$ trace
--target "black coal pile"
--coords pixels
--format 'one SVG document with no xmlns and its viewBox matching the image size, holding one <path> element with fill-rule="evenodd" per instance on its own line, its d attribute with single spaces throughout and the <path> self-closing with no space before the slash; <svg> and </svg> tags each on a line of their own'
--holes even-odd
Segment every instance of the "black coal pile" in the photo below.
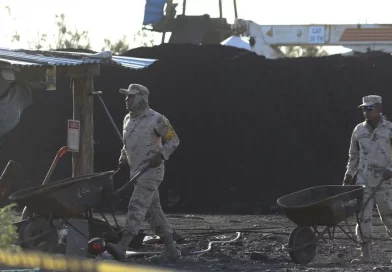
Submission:
<svg viewBox="0 0 392 272">
<path fill-rule="evenodd" d="M 216 45 L 164 45 L 151 48 L 138 48 L 123 54 L 132 57 L 159 58 L 157 62 L 145 69 L 136 71 L 112 67 L 101 67 L 101 75 L 95 79 L 95 90 L 104 91 L 102 96 L 120 131 L 125 113 L 123 96 L 118 93 L 118 89 L 135 82 L 147 85 L 151 92 L 150 102 L 152 107 L 170 119 L 181 140 L 180 146 L 167 164 L 166 177 L 161 189 L 165 211 L 194 212 L 219 212 L 253 213 L 268 212 L 270 207 L 275 205 L 278 197 L 291 192 L 323 184 L 340 184 L 344 173 L 348 155 L 349 141 L 353 127 L 362 120 L 361 112 L 357 108 L 363 95 L 376 94 L 383 96 L 386 117 L 392 115 L 388 104 L 392 99 L 392 79 L 388 74 L 392 67 L 392 57 L 387 55 L 364 55 L 353 57 L 332 56 L 328 57 L 269 60 L 244 50 Z M 4 167 L 10 158 L 20 162 L 25 171 L 25 178 L 37 184 L 43 179 L 57 150 L 66 143 L 66 120 L 72 117 L 72 99 L 68 79 L 59 79 L 57 92 L 36 92 L 35 104 L 25 111 L 20 124 L 7 136 L 0 152 L 0 167 Z M 95 172 L 116 169 L 121 143 L 97 99 L 95 109 Z M 55 171 L 54 178 L 58 179 L 70 176 L 71 159 L 69 153 Z M 180 196 L 181 201 L 172 207 L 167 199 L 168 193 Z"/>
</svg>

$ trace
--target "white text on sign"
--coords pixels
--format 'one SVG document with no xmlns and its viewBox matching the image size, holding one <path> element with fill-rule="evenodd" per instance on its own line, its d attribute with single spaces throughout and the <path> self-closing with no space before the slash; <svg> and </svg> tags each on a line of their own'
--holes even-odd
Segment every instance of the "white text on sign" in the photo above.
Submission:
<svg viewBox="0 0 392 272">
<path fill-rule="evenodd" d="M 310 27 L 309 32 L 309 43 L 318 44 L 324 44 L 325 40 L 324 39 L 325 33 L 324 26 L 317 26 L 313 27 Z"/>
</svg>

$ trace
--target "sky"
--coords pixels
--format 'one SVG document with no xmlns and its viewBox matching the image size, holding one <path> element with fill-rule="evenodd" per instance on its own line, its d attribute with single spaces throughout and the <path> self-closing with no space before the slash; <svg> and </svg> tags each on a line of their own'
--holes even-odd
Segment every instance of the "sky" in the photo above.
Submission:
<svg viewBox="0 0 392 272">
<path fill-rule="evenodd" d="M 132 48 L 141 45 L 140 41 L 133 41 L 133 35 L 142 28 L 144 13 L 145 0 L 116 0 L 108 1 L 70 0 L 66 1 L 32 0 L 0 0 L 0 47 L 29 49 L 32 44 L 41 34 L 46 33 L 50 43 L 55 44 L 57 28 L 55 15 L 65 14 L 65 24 L 72 29 L 83 31 L 88 31 L 93 51 L 101 51 L 104 45 L 104 39 L 108 38 L 115 42 L 125 35 Z M 269 25 L 278 24 L 346 24 L 369 23 L 392 24 L 391 12 L 392 0 L 330 0 L 326 1 L 306 0 L 268 0 L 237 0 L 238 17 L 247 20 L 251 20 L 259 24 Z M 187 0 L 186 9 L 186 15 L 196 15 L 209 14 L 213 17 L 219 17 L 219 0 Z M 223 0 L 223 15 L 231 24 L 234 20 L 233 0 Z M 16 31 L 22 39 L 18 42 L 11 42 L 12 36 Z M 344 52 L 341 47 L 327 48 L 330 53 Z M 178 3 L 177 14 L 182 13 L 182 0 L 173 0 Z M 162 35 L 157 33 L 153 37 L 158 44 Z M 11 17 L 6 7 L 10 8 Z"/>
</svg>

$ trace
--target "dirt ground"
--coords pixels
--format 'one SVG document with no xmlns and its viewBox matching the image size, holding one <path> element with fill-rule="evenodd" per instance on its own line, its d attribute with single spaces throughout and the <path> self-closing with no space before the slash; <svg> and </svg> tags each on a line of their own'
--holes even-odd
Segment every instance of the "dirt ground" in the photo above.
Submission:
<svg viewBox="0 0 392 272">
<path fill-rule="evenodd" d="M 306 266 L 296 265 L 290 258 L 287 252 L 282 250 L 282 246 L 288 242 L 289 234 L 296 226 L 283 215 L 259 216 L 252 215 L 248 216 L 223 216 L 205 215 L 169 214 L 168 219 L 172 225 L 186 240 L 186 244 L 179 244 L 177 249 L 190 248 L 190 252 L 206 249 L 210 241 L 235 239 L 237 230 L 241 232 L 240 239 L 230 244 L 218 244 L 212 245 L 212 250 L 202 254 L 181 257 L 177 263 L 163 265 L 161 266 L 179 271 L 392 271 L 392 241 L 388 239 L 384 227 L 375 212 L 373 216 L 374 232 L 374 238 L 373 249 L 374 263 L 366 265 L 358 265 L 350 264 L 351 259 L 355 258 L 360 253 L 353 241 L 348 239 L 341 230 L 337 229 L 334 242 L 328 243 L 321 241 L 317 244 L 317 254 L 313 261 Z M 137 264 L 152 265 L 147 257 L 132 257 L 128 262 Z M 163 249 L 163 245 L 159 244 L 145 245 L 140 251 L 159 251 Z M 354 231 L 354 219 L 350 219 L 349 224 Z M 144 227 L 146 233 L 152 234 L 146 223 Z M 118 219 L 122 224 L 124 217 L 119 215 Z M 211 234 L 213 231 L 222 233 Z"/>
</svg>

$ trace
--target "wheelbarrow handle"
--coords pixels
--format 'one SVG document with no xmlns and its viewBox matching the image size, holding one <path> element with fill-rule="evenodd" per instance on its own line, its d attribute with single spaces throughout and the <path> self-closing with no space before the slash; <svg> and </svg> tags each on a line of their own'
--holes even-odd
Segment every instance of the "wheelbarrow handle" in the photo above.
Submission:
<svg viewBox="0 0 392 272">
<path fill-rule="evenodd" d="M 148 165 L 147 165 L 136 173 L 124 186 L 114 192 L 113 191 L 113 196 L 114 196 L 118 195 L 126 189 L 132 184 L 143 174 L 151 167 Z"/>
<path fill-rule="evenodd" d="M 41 186 L 45 185 L 49 180 L 52 175 L 53 172 L 59 161 L 68 151 L 68 150 L 67 146 L 63 146 L 58 151 L 51 165 L 49 170 L 46 175 L 43 182 L 42 182 Z M 24 207 L 23 211 L 22 212 L 22 220 L 26 219 L 29 216 L 29 212 L 27 207 Z"/>
</svg>

